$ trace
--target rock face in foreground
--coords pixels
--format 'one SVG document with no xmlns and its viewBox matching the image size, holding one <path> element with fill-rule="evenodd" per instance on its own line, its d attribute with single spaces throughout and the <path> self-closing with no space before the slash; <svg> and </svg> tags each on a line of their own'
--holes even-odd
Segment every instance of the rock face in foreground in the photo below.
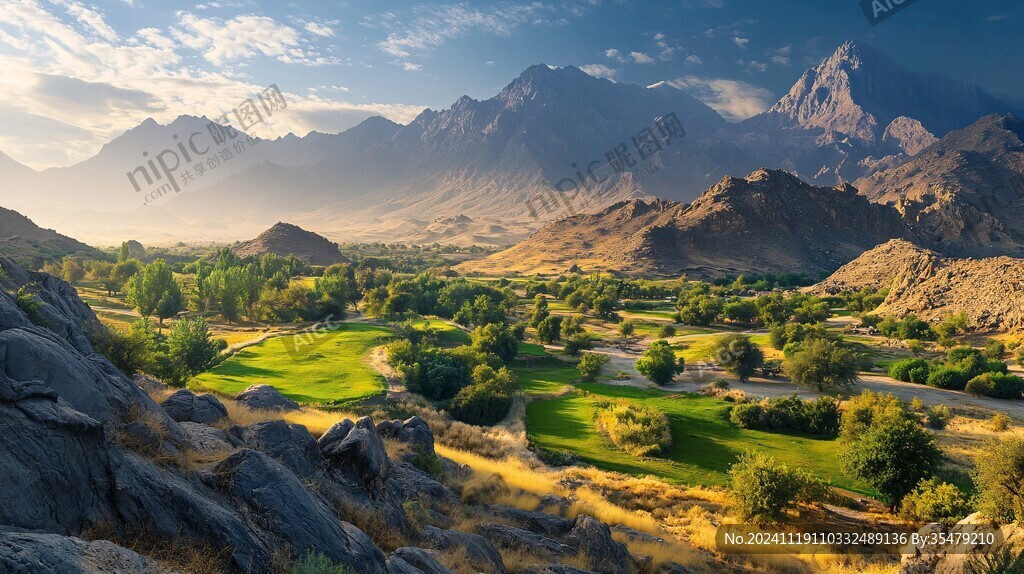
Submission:
<svg viewBox="0 0 1024 574">
<path fill-rule="evenodd" d="M 889 293 L 884 302 L 874 313 L 881 315 L 891 314 L 902 316 L 911 313 L 930 321 L 940 320 L 953 313 L 965 312 L 971 324 L 983 329 L 1002 330 L 1024 330 L 1024 259 L 1001 257 L 974 259 L 945 258 L 935 252 L 920 248 L 906 241 L 894 240 L 878 246 L 839 269 L 834 274 L 810 290 L 820 293 L 834 293 L 849 289 L 858 290 L 866 286 L 889 288 Z"/>
<path fill-rule="evenodd" d="M 636 200 L 617 204 L 598 214 L 573 216 L 548 225 L 524 242 L 486 258 L 461 264 L 458 271 L 489 273 L 560 273 L 575 267 L 585 272 L 606 270 L 635 274 L 715 276 L 745 273 L 831 271 L 879 243 L 912 235 L 893 207 L 872 204 L 848 184 L 833 188 L 811 186 L 785 171 L 759 170 L 743 178 L 726 177 L 690 205 L 661 201 Z"/>
</svg>

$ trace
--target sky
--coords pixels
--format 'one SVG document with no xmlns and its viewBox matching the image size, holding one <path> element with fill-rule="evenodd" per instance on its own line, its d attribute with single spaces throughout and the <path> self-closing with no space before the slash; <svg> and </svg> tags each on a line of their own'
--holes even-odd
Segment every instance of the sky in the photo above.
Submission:
<svg viewBox="0 0 1024 574">
<path fill-rule="evenodd" d="M 0 88 L 7 102 L 0 109 L 0 151 L 35 169 L 69 165 L 96 155 L 102 145 L 150 117 L 167 124 L 181 114 L 217 117 L 273 84 L 283 92 L 289 107 L 253 132 L 261 137 L 342 131 L 375 114 L 406 124 L 426 107 L 445 109 L 461 96 L 488 99 L 532 64 L 575 65 L 592 75 L 646 86 L 664 80 L 695 94 L 733 122 L 761 112 L 783 95 L 808 67 L 814 66 L 847 39 L 873 43 L 909 70 L 940 73 L 975 84 L 1015 104 L 1024 99 L 1024 46 L 1018 33 L 1024 23 L 1024 3 L 1012 0 L 919 0 L 883 22 L 871 27 L 855 0 L 581 0 L 432 3 L 372 0 L 288 2 L 257 0 L 220 0 L 198 3 L 155 0 L 0 0 Z"/>
</svg>

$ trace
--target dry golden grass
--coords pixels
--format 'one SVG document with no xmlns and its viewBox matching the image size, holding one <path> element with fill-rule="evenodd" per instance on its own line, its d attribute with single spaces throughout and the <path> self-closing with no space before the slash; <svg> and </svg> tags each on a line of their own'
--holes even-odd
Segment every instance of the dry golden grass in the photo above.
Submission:
<svg viewBox="0 0 1024 574">
<path fill-rule="evenodd" d="M 107 540 L 158 562 L 169 572 L 185 572 L 191 574 L 219 574 L 232 571 L 230 560 L 232 552 L 230 548 L 217 549 L 190 538 L 180 537 L 168 539 L 145 530 L 128 533 L 123 535 L 114 527 L 107 523 L 99 523 L 79 534 L 82 539 L 90 541 Z"/>
</svg>

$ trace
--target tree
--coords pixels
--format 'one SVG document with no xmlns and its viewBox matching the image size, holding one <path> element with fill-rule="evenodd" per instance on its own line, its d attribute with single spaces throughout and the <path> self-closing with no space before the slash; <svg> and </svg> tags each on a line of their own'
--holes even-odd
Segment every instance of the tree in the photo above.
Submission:
<svg viewBox="0 0 1024 574">
<path fill-rule="evenodd" d="M 783 366 L 784 371 L 795 383 L 822 391 L 829 389 L 846 389 L 852 387 L 857 380 L 859 369 L 859 361 L 853 353 L 843 348 L 835 341 L 823 339 L 812 339 L 805 342 L 802 350 L 785 359 Z"/>
<path fill-rule="evenodd" d="M 897 508 L 904 497 L 914 489 L 922 480 L 930 477 L 938 465 L 942 456 L 931 435 L 916 422 L 906 420 L 898 422 L 873 425 L 855 439 L 843 443 L 844 449 L 840 455 L 845 470 L 867 482 L 879 492 L 883 501 L 893 510 Z"/>
<path fill-rule="evenodd" d="M 504 361 L 512 360 L 518 352 L 518 343 L 514 335 L 509 328 L 497 323 L 491 323 L 483 326 L 476 327 L 471 334 L 472 347 L 476 351 L 495 355 Z"/>
<path fill-rule="evenodd" d="M 602 354 L 590 353 L 584 353 L 577 365 L 582 381 L 587 382 L 593 382 L 600 373 L 603 366 L 607 364 L 610 360 L 608 356 Z"/>
<path fill-rule="evenodd" d="M 627 338 L 631 336 L 635 333 L 635 324 L 631 321 L 626 320 L 621 322 L 618 327 L 619 333 L 623 338 Z"/>
<path fill-rule="evenodd" d="M 218 355 L 218 343 L 211 338 L 209 329 L 205 319 L 201 317 L 184 318 L 171 327 L 167 340 L 167 353 L 173 364 L 171 380 L 174 384 L 182 385 L 196 375 L 208 369 L 215 361 Z"/>
<path fill-rule="evenodd" d="M 661 338 L 668 338 L 676 336 L 677 330 L 675 326 L 671 325 L 663 325 L 659 330 L 658 336 Z"/>
<path fill-rule="evenodd" d="M 85 272 L 80 264 L 75 260 L 69 257 L 64 257 L 61 266 L 61 278 L 68 283 L 73 283 L 82 280 L 85 276 Z"/>
<path fill-rule="evenodd" d="M 108 336 L 101 339 L 96 346 L 98 351 L 105 356 L 120 370 L 127 375 L 131 375 L 141 372 L 152 372 L 155 358 L 154 354 L 156 335 L 148 319 L 143 318 L 133 323 L 127 332 L 115 328 L 109 329 Z"/>
<path fill-rule="evenodd" d="M 643 352 L 641 358 L 637 360 L 635 366 L 637 371 L 656 384 L 665 385 L 672 381 L 675 375 L 684 371 L 684 362 L 682 358 L 677 359 L 674 351 L 666 340 L 657 340 L 652 343 L 648 349 Z"/>
<path fill-rule="evenodd" d="M 970 506 L 966 496 L 955 485 L 943 482 L 936 479 L 929 479 L 923 481 L 911 492 L 904 497 L 900 505 L 900 514 L 904 519 L 926 523 L 939 522 L 951 526 L 969 514 Z"/>
<path fill-rule="evenodd" d="M 534 305 L 529 324 L 535 328 L 550 315 L 548 308 L 548 303 L 546 297 L 542 294 L 538 293 L 534 299 Z"/>
<path fill-rule="evenodd" d="M 794 507 L 802 500 L 809 497 L 803 495 L 809 492 L 815 481 L 806 475 L 789 469 L 786 465 L 777 463 L 772 456 L 756 452 L 745 452 L 730 469 L 734 495 L 739 503 L 739 510 L 743 518 L 757 524 L 774 523 L 781 521 L 785 516 L 787 510 Z"/>
<path fill-rule="evenodd" d="M 538 339 L 545 344 L 552 344 L 560 340 L 561 336 L 561 320 L 556 316 L 549 316 L 538 324 L 537 329 Z"/>
<path fill-rule="evenodd" d="M 141 262 L 136 259 L 128 259 L 130 260 L 120 261 L 114 265 L 111 271 L 110 276 L 114 294 L 122 290 L 130 278 L 136 274 L 141 270 L 142 266 Z"/>
<path fill-rule="evenodd" d="M 976 459 L 974 480 L 979 490 L 979 510 L 993 520 L 1005 523 L 1024 521 L 1024 437 L 1018 435 L 1000 440 L 994 440 L 988 444 Z"/>
<path fill-rule="evenodd" d="M 712 349 L 712 355 L 716 362 L 727 371 L 737 375 L 742 382 L 747 380 L 764 364 L 764 356 L 759 346 L 751 342 L 749 335 L 732 334 L 719 338 Z"/>
<path fill-rule="evenodd" d="M 571 356 L 575 356 L 584 350 L 588 350 L 593 348 L 593 340 L 590 334 L 586 332 L 578 332 L 566 338 L 564 344 L 565 353 Z"/>
<path fill-rule="evenodd" d="M 170 268 L 163 259 L 158 259 L 131 277 L 125 288 L 126 301 L 134 307 L 144 317 L 149 317 L 156 313 L 162 326 L 163 320 L 177 314 L 182 308 L 183 300 L 180 288 L 176 281 Z"/>
<path fill-rule="evenodd" d="M 449 404 L 449 410 L 453 417 L 463 422 L 478 425 L 494 425 L 506 417 L 517 388 L 513 374 L 505 366 L 496 371 L 488 365 L 478 365 L 473 372 L 473 384 L 460 389 Z"/>
</svg>

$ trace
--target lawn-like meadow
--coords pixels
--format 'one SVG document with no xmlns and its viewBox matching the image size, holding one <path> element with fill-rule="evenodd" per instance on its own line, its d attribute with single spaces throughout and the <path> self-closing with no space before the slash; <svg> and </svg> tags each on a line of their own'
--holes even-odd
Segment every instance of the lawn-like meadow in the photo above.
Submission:
<svg viewBox="0 0 1024 574">
<path fill-rule="evenodd" d="M 343 323 L 331 330 L 310 334 L 291 335 L 271 338 L 242 350 L 211 370 L 196 377 L 194 385 L 233 395 L 254 384 L 267 384 L 273 386 L 286 396 L 301 403 L 337 404 L 381 394 L 386 382 L 366 361 L 366 355 L 378 342 L 380 337 L 392 333 L 389 329 L 363 323 Z"/>
<path fill-rule="evenodd" d="M 581 461 L 602 469 L 638 475 L 653 475 L 674 483 L 712 486 L 725 485 L 729 483 L 728 469 L 743 451 L 749 449 L 767 453 L 793 468 L 804 469 L 843 488 L 871 494 L 866 485 L 840 473 L 834 441 L 793 433 L 773 433 L 741 429 L 730 423 L 728 417 L 730 404 L 719 399 L 693 394 L 674 394 L 619 385 L 577 383 L 580 392 L 552 398 L 546 398 L 574 381 L 577 373 L 572 366 L 553 358 L 530 364 L 519 362 L 514 367 L 522 389 L 534 398 L 527 406 L 527 428 L 533 444 L 545 449 L 572 453 Z M 617 398 L 626 398 L 657 407 L 668 414 L 674 444 L 666 458 L 638 458 L 624 452 L 596 430 L 594 422 L 598 402 Z"/>
</svg>

